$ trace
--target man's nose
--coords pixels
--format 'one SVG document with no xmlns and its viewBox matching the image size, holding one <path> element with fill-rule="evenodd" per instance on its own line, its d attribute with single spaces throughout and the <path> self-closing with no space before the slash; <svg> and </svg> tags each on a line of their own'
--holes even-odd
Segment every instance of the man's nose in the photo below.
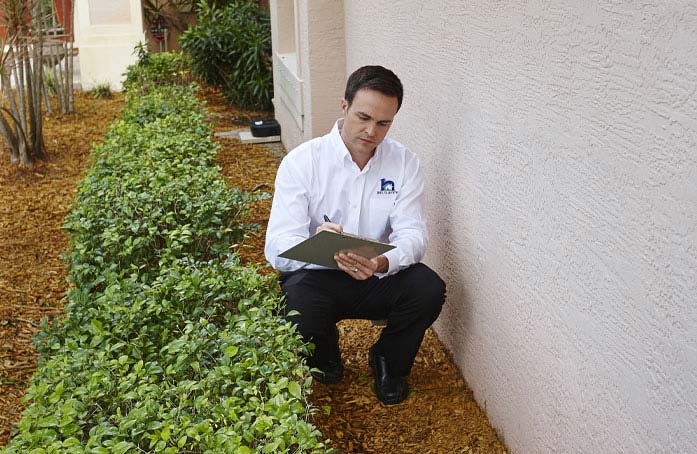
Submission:
<svg viewBox="0 0 697 454">
<path fill-rule="evenodd" d="M 374 123 L 369 123 L 366 129 L 368 136 L 372 137 L 375 135 L 376 129 L 376 124 Z"/>
</svg>

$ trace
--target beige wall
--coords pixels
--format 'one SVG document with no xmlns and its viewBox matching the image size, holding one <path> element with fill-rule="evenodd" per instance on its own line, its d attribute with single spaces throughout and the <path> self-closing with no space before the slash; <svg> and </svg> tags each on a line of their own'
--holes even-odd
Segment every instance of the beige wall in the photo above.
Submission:
<svg viewBox="0 0 697 454">
<path fill-rule="evenodd" d="M 79 59 L 82 89 L 89 89 L 101 83 L 110 83 L 113 89 L 121 89 L 121 84 L 124 78 L 122 75 L 128 65 L 135 61 L 134 48 L 139 41 L 144 41 L 141 0 L 77 0 L 75 8 L 76 40 L 76 45 L 79 49 Z"/>
<path fill-rule="evenodd" d="M 345 83 L 345 49 L 342 1 L 310 0 L 271 0 L 270 5 L 274 62 L 274 101 L 275 115 L 281 126 L 283 143 L 287 149 L 291 149 L 308 139 L 326 134 L 331 128 L 335 120 L 341 116 L 340 104 Z"/>
<path fill-rule="evenodd" d="M 395 70 L 406 86 L 404 105 L 390 134 L 420 154 L 428 181 L 427 207 L 432 239 L 426 261 L 441 273 L 449 285 L 448 300 L 436 328 L 512 453 L 697 453 L 697 91 L 697 3 L 693 1 L 528 1 L 524 2 L 351 0 L 346 2 L 347 73 L 364 64 L 382 64 Z"/>
</svg>

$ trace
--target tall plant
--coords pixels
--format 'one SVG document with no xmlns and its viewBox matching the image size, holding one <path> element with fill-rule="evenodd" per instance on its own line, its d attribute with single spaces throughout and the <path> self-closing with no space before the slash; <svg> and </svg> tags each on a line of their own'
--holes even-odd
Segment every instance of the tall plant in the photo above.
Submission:
<svg viewBox="0 0 697 454">
<path fill-rule="evenodd" d="M 1 96 L 0 135 L 9 150 L 10 162 L 30 167 L 36 159 L 47 159 L 43 137 L 42 106 L 43 92 L 43 3 L 38 0 L 3 0 L 0 4 L 0 22 L 4 27 L 4 36 L 0 41 L 0 72 Z"/>
<path fill-rule="evenodd" d="M 197 4 L 198 25 L 185 31 L 180 38 L 181 47 L 189 54 L 192 72 L 209 84 L 220 87 L 224 95 L 232 102 L 243 108 L 270 109 L 273 87 L 271 57 L 271 38 L 269 13 L 256 2 L 248 0 L 232 0 L 225 7 L 218 7 L 202 0 Z"/>
</svg>

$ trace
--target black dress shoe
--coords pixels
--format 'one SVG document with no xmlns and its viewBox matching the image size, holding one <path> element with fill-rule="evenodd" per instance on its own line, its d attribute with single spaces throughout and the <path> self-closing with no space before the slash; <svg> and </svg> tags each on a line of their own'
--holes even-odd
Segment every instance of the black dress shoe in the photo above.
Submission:
<svg viewBox="0 0 697 454">
<path fill-rule="evenodd" d="M 338 361 L 331 361 L 321 367 L 314 368 L 316 370 L 311 370 L 311 374 L 314 379 L 324 384 L 336 384 L 342 381 L 344 368 L 340 360 Z"/>
<path fill-rule="evenodd" d="M 378 399 L 386 405 L 393 405 L 401 403 L 407 398 L 409 391 L 407 382 L 405 377 L 392 376 L 388 373 L 387 362 L 385 357 L 376 353 L 372 347 L 369 352 L 369 364 L 372 370 L 375 382 L 375 389 Z"/>
</svg>

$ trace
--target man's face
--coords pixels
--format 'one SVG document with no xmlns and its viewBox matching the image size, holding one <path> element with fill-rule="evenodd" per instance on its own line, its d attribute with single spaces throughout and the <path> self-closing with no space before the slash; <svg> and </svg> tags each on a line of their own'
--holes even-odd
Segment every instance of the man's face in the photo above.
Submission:
<svg viewBox="0 0 697 454">
<path fill-rule="evenodd" d="M 393 120 L 398 110 L 398 101 L 396 97 L 387 96 L 377 91 L 369 89 L 362 89 L 357 91 L 350 106 L 346 100 L 342 100 L 342 108 L 344 115 L 344 122 L 341 132 L 341 136 L 346 146 L 351 153 L 353 158 L 367 161 L 372 155 L 376 147 L 382 142 L 390 128 Z"/>
</svg>

